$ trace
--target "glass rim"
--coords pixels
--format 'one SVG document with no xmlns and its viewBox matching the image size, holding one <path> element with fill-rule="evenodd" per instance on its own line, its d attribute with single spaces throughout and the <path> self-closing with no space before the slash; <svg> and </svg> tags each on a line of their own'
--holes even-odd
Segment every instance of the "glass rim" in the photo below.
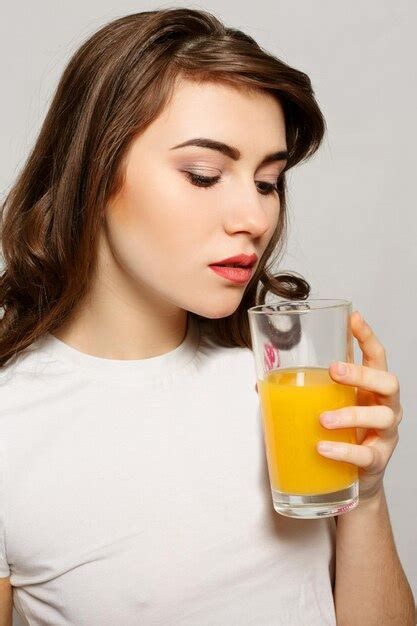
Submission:
<svg viewBox="0 0 417 626">
<path fill-rule="evenodd" d="M 269 303 L 265 303 L 248 308 L 247 312 L 251 314 L 283 315 L 294 314 L 303 314 L 320 310 L 344 307 L 352 305 L 352 300 L 333 298 L 310 298 L 312 299 L 298 300 L 274 300 Z M 302 310 L 285 310 L 281 311 L 267 310 L 261 310 L 267 307 L 273 307 L 279 305 L 291 305 L 293 304 L 307 304 L 309 308 Z M 318 306 L 314 306 L 315 303 L 318 303 Z M 324 304 L 326 303 L 334 303 L 332 304 Z M 310 305 L 313 304 L 312 308 Z"/>
</svg>

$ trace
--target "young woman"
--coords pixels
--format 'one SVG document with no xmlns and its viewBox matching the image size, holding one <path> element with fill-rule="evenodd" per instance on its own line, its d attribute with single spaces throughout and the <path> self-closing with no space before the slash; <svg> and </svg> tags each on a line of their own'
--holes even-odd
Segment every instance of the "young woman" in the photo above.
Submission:
<svg viewBox="0 0 417 626">
<path fill-rule="evenodd" d="M 65 70 L 32 153 L 3 205 L 2 236 L 4 267 L 0 285 L 0 304 L 5 309 L 0 328 L 0 531 L 0 624 L 10 624 L 12 602 L 27 624 L 125 626 L 174 624 L 179 626 L 248 625 L 318 625 L 381 623 L 387 612 L 395 616 L 390 624 L 410 624 L 412 594 L 395 551 L 383 493 L 382 474 L 398 440 L 397 427 L 402 414 L 396 377 L 387 371 L 385 352 L 370 328 L 352 315 L 352 329 L 364 353 L 364 366 L 350 365 L 345 381 L 362 389 L 363 406 L 339 413 L 345 425 L 363 426 L 363 445 L 345 447 L 345 458 L 362 468 L 360 506 L 338 519 L 300 520 L 282 517 L 272 510 L 246 310 L 270 293 L 286 298 L 308 298 L 309 283 L 289 271 L 275 276 L 268 271 L 283 251 L 286 223 L 285 172 L 317 151 L 326 128 L 308 77 L 262 50 L 250 36 L 225 26 L 205 11 L 176 8 L 130 14 L 103 27 L 79 48 Z M 217 270 L 235 258 L 251 269 Z"/>
</svg>

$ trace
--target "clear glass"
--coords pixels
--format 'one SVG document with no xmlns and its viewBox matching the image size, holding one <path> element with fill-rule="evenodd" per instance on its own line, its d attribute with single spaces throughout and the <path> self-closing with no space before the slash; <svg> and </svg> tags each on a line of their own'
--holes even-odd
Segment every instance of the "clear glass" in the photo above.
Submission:
<svg viewBox="0 0 417 626">
<path fill-rule="evenodd" d="M 319 439 L 357 443 L 355 428 L 327 429 L 320 424 L 319 417 L 322 412 L 357 404 L 357 388 L 335 382 L 327 371 L 332 361 L 354 362 L 350 318 L 352 302 L 339 299 L 308 299 L 310 300 L 274 301 L 249 308 L 248 313 L 261 413 L 265 448 L 274 510 L 283 515 L 300 518 L 313 518 L 335 516 L 351 510 L 359 503 L 358 467 L 353 464 L 325 457 L 315 449 Z"/>
</svg>

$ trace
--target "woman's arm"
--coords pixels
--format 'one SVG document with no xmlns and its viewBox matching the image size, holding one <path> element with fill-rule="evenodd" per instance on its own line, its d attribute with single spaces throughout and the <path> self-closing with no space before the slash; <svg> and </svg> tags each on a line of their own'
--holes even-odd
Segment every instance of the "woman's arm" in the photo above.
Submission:
<svg viewBox="0 0 417 626">
<path fill-rule="evenodd" d="M 377 494 L 368 500 L 361 501 L 356 508 L 349 512 L 337 516 L 336 545 L 335 602 L 337 626 L 414 626 L 416 622 L 414 597 L 398 556 L 392 531 L 384 489 L 382 488 Z"/>
<path fill-rule="evenodd" d="M 12 599 L 13 595 L 12 591 L 12 587 L 10 583 L 10 577 L 0 578 L 0 626 L 12 626 L 12 619 L 13 601 Z"/>
<path fill-rule="evenodd" d="M 335 382 L 355 386 L 357 390 L 357 405 L 331 411 L 336 422 L 329 423 L 324 413 L 319 417 L 324 428 L 356 428 L 357 444 L 332 442 L 331 450 L 323 451 L 318 447 L 319 453 L 336 460 L 351 463 L 359 468 L 359 504 L 355 509 L 337 516 L 334 600 L 338 626 L 415 626 L 415 608 L 413 594 L 398 557 L 390 522 L 383 481 L 387 465 L 399 441 L 399 425 L 403 418 L 403 410 L 400 400 L 400 384 L 396 375 L 388 370 L 387 354 L 384 347 L 368 323 L 355 311 L 351 316 L 351 328 L 362 352 L 362 365 L 355 363 L 344 363 L 344 371 L 339 370 L 336 363 L 330 363 L 329 372 Z"/>
</svg>

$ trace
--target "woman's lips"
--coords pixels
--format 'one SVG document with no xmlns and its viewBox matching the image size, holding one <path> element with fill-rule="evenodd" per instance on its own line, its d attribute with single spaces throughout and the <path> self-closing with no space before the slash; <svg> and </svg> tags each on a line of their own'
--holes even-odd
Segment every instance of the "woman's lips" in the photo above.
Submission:
<svg viewBox="0 0 417 626">
<path fill-rule="evenodd" d="M 251 267 L 242 268 L 236 267 L 219 266 L 215 265 L 209 265 L 210 268 L 217 274 L 235 283 L 239 284 L 243 284 L 249 281 L 252 275 L 253 268 Z"/>
</svg>

